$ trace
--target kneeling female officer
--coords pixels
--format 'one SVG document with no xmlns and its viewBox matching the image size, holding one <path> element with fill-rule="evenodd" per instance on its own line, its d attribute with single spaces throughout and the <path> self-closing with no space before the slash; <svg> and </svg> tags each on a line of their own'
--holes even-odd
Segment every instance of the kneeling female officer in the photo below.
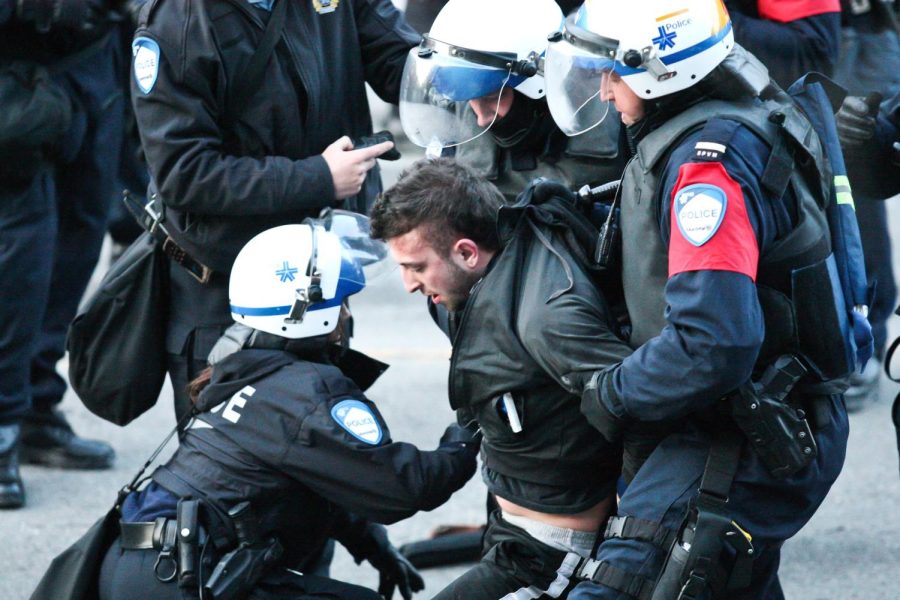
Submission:
<svg viewBox="0 0 900 600">
<path fill-rule="evenodd" d="M 344 299 L 364 288 L 365 280 L 359 261 L 339 237 L 319 224 L 277 226 L 254 237 L 237 256 L 230 278 L 230 309 L 237 324 L 228 331 L 213 352 L 213 366 L 192 383 L 191 395 L 197 414 L 188 427 L 173 458 L 154 472 L 150 484 L 123 502 L 121 533 L 105 557 L 100 578 L 100 599 L 216 598 L 381 598 L 372 591 L 328 579 L 295 573 L 311 567 L 329 537 L 339 540 L 359 562 L 365 558 L 382 573 L 382 583 L 396 584 L 405 598 L 424 586 L 420 576 L 389 542 L 383 527 L 369 522 L 392 523 L 442 504 L 473 475 L 478 444 L 471 432 L 451 424 L 436 451 L 421 451 L 408 443 L 394 442 L 379 411 L 362 393 L 386 366 L 341 346 L 341 324 L 349 316 Z"/>
</svg>

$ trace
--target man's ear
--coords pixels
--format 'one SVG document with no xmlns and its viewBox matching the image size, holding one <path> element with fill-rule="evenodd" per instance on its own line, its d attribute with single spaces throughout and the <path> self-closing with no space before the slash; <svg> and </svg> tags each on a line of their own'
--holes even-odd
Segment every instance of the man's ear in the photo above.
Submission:
<svg viewBox="0 0 900 600">
<path fill-rule="evenodd" d="M 462 263 L 461 266 L 464 266 L 471 270 L 477 268 L 481 257 L 482 252 L 477 243 L 467 238 L 463 238 L 456 241 L 453 246 L 451 254 L 457 258 Z"/>
</svg>

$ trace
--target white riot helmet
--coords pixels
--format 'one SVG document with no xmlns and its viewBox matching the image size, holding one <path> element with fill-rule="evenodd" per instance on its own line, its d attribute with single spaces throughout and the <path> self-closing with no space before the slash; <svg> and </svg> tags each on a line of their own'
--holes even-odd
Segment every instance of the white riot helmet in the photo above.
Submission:
<svg viewBox="0 0 900 600">
<path fill-rule="evenodd" d="M 611 0 L 588 0 L 566 20 L 564 30 L 551 38 L 545 63 L 548 105 L 555 122 L 568 136 L 577 135 L 594 127 L 605 119 L 609 103 L 601 98 L 601 86 L 605 84 L 604 75 L 613 71 L 642 99 L 659 98 L 688 88 L 700 81 L 724 60 L 734 45 L 731 22 L 722 0 L 658 0 L 627 2 Z"/>
<path fill-rule="evenodd" d="M 338 325 L 342 302 L 348 297 L 362 290 L 366 284 L 361 254 L 343 242 L 338 232 L 327 230 L 329 221 L 312 221 L 302 224 L 285 225 L 267 230 L 252 238 L 238 254 L 231 272 L 229 288 L 230 308 L 234 320 L 253 329 L 290 339 L 308 338 L 330 334 Z"/>
<path fill-rule="evenodd" d="M 545 96 L 544 79 L 539 69 L 540 60 L 546 50 L 548 34 L 560 29 L 564 17 L 555 0 L 450 0 L 439 13 L 420 46 L 410 51 L 402 78 L 400 96 L 400 118 L 405 133 L 412 142 L 424 148 L 437 149 L 455 146 L 472 140 L 489 129 L 493 121 L 485 127 L 479 127 L 468 103 L 473 99 L 497 96 L 498 106 L 503 88 L 512 88 L 535 100 Z"/>
</svg>

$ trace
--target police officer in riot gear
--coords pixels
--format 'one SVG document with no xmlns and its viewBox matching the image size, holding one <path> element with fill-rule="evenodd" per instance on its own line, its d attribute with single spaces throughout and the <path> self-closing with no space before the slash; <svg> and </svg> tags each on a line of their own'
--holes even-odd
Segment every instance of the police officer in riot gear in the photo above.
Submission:
<svg viewBox="0 0 900 600">
<path fill-rule="evenodd" d="M 554 124 L 547 108 L 541 64 L 549 33 L 560 29 L 564 14 L 554 0 L 496 0 L 488 3 L 474 0 L 451 0 L 442 8 L 421 45 L 409 53 L 401 88 L 400 121 L 409 139 L 434 155 L 452 156 L 491 180 L 511 203 L 535 177 L 544 177 L 559 181 L 575 189 L 587 184 L 603 183 L 619 178 L 625 163 L 618 150 L 620 123 L 612 118 L 585 136 L 568 139 Z M 509 27 L 498 25 L 510 21 L 512 15 L 526 15 Z"/>
<path fill-rule="evenodd" d="M 625 170 L 620 194 L 623 286 L 632 328 L 630 343 L 636 352 L 611 369 L 594 373 L 581 400 L 583 413 L 609 439 L 630 423 L 683 417 L 649 457 L 623 495 L 595 559 L 577 570 L 586 580 L 570 598 L 781 598 L 777 574 L 780 546 L 809 520 L 842 468 L 848 432 L 842 392 L 850 369 L 857 368 L 848 322 L 858 323 L 864 340 L 864 320 L 846 307 L 843 287 L 836 281 L 826 207 L 835 206 L 823 144 L 799 109 L 770 82 L 765 67 L 735 44 L 727 11 L 720 0 L 656 1 L 629 5 L 589 0 L 550 44 L 545 67 L 550 108 L 559 126 L 573 135 L 603 119 L 608 101 L 615 104 L 638 151 Z"/>
<path fill-rule="evenodd" d="M 374 593 L 354 586 L 295 572 L 306 571 L 330 536 L 345 545 L 357 561 L 368 560 L 380 571 L 384 583 L 396 584 L 407 600 L 424 585 L 419 575 L 390 544 L 381 523 L 391 523 L 442 504 L 473 475 L 478 444 L 475 434 L 451 424 L 434 452 L 393 440 L 375 404 L 362 393 L 386 367 L 341 345 L 348 316 L 347 298 L 363 289 L 367 280 L 361 264 L 376 262 L 385 252 L 366 238 L 364 246 L 353 246 L 333 232 L 345 227 L 315 223 L 277 227 L 257 235 L 240 251 L 230 277 L 231 316 L 237 322 L 219 342 L 209 360 L 215 364 L 193 383 L 191 393 L 196 413 L 172 458 L 154 473 L 148 486 L 128 496 L 122 506 L 121 535 L 107 552 L 100 578 L 100 598 L 194 598 L 201 587 L 214 597 L 303 597 L 380 598 Z M 202 531 L 186 545 L 166 539 L 169 529 L 197 531 Z"/>
</svg>

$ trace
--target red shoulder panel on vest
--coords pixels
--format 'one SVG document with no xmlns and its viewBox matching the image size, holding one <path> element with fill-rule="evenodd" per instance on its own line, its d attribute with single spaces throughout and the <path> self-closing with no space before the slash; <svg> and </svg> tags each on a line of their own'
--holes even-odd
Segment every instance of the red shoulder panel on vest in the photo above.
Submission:
<svg viewBox="0 0 900 600">
<path fill-rule="evenodd" d="M 817 15 L 841 11 L 840 0 L 758 0 L 758 11 L 761 18 L 784 23 Z"/>
<path fill-rule="evenodd" d="M 756 281 L 759 256 L 758 242 L 749 218 L 741 187 L 725 170 L 720 162 L 684 163 L 673 191 L 670 214 L 669 277 L 683 272 L 707 270 L 731 271 L 744 274 Z"/>
</svg>

